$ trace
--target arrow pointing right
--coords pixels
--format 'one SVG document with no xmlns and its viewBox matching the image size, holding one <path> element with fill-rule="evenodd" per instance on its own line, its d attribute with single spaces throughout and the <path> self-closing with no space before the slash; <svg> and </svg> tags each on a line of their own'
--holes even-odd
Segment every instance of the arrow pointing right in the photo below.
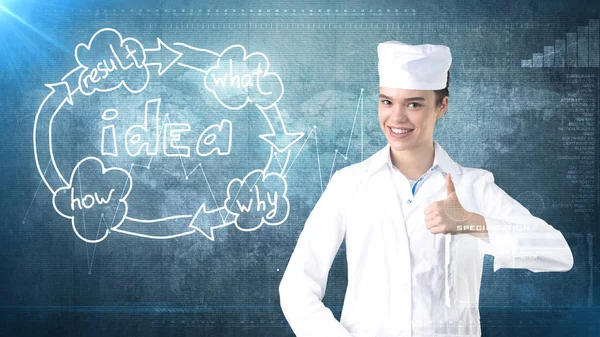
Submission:
<svg viewBox="0 0 600 337">
<path fill-rule="evenodd" d="M 159 38 L 157 38 L 157 48 L 144 49 L 146 53 L 146 60 L 145 64 L 148 66 L 152 65 L 154 66 L 158 66 L 158 75 L 161 76 L 181 58 L 182 53 L 172 48 L 166 44 Z M 163 46 L 166 50 L 162 51 Z"/>
</svg>

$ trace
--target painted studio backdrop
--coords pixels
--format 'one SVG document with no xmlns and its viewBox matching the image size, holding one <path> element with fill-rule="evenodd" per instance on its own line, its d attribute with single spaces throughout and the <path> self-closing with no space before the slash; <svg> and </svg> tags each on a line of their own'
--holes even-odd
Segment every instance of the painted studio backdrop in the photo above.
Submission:
<svg viewBox="0 0 600 337">
<path fill-rule="evenodd" d="M 563 233 L 576 259 L 571 272 L 541 273 L 515 269 L 492 270 L 493 257 L 486 255 L 481 285 L 480 306 L 483 336 L 599 336 L 598 286 L 599 118 L 599 6 L 597 1 L 513 1 L 479 2 L 472 0 L 432 1 L 311 2 L 223 1 L 64 1 L 44 2 L 0 0 L 0 148 L 1 154 L 0 315 L 2 335 L 105 336 L 293 336 L 279 305 L 278 285 L 305 221 L 335 171 L 369 157 L 387 143 L 377 121 L 377 43 L 389 40 L 448 45 L 452 52 L 448 111 L 436 128 L 434 138 L 463 166 L 485 168 L 493 173 L 497 184 L 531 211 Z M 339 320 L 347 282 L 344 244 L 331 267 L 324 302 Z"/>
</svg>

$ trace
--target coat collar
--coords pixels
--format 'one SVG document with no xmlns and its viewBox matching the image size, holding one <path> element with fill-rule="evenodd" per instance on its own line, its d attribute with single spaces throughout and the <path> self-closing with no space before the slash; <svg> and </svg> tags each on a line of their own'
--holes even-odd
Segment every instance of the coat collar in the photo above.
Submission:
<svg viewBox="0 0 600 337">
<path fill-rule="evenodd" d="M 459 175 L 462 173 L 460 165 L 455 162 L 441 146 L 438 142 L 434 140 L 434 159 L 433 166 L 438 165 L 444 173 L 449 173 L 453 176 Z M 369 176 L 376 172 L 387 164 L 391 166 L 390 145 L 388 142 L 385 147 L 378 151 L 367 160 L 368 167 L 367 172 Z"/>
</svg>

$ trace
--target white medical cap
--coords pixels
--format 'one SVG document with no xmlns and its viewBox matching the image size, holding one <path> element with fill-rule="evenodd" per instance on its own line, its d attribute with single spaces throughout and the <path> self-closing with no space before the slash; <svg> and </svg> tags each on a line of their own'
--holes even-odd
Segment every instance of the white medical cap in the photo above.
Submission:
<svg viewBox="0 0 600 337">
<path fill-rule="evenodd" d="M 378 68 L 381 87 L 424 90 L 435 90 L 444 89 L 447 84 L 447 73 L 450 67 L 452 60 L 450 49 L 444 45 L 434 45 L 430 44 L 416 45 L 411 45 L 396 41 L 388 41 L 378 44 L 378 55 L 379 59 Z"/>
</svg>

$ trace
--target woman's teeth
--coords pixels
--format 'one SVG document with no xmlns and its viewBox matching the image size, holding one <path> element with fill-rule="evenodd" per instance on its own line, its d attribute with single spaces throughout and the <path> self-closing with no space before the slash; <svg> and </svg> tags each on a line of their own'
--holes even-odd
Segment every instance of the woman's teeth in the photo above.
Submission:
<svg viewBox="0 0 600 337">
<path fill-rule="evenodd" d="M 392 132 L 396 133 L 397 134 L 404 134 L 412 131 L 414 129 L 405 130 L 401 129 L 397 129 L 391 128 Z"/>
</svg>

